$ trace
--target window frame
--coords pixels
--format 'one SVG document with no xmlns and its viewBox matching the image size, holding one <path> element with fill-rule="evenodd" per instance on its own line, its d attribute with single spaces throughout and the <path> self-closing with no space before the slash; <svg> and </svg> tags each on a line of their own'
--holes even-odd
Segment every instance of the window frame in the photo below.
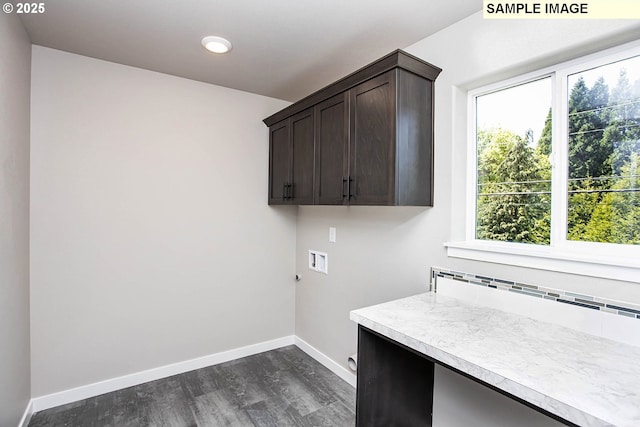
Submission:
<svg viewBox="0 0 640 427">
<path fill-rule="evenodd" d="M 568 172 L 568 76 L 614 62 L 640 55 L 640 42 L 634 42 L 534 71 L 467 91 L 467 162 L 465 242 L 445 242 L 448 256 L 563 272 L 636 282 L 640 281 L 640 245 L 631 245 L 567 240 Z M 480 96 L 542 79 L 551 77 L 552 103 L 552 152 L 550 160 L 552 165 L 551 200 L 551 228 L 550 245 L 496 241 L 476 239 L 477 201 L 477 143 L 476 98 Z"/>
</svg>

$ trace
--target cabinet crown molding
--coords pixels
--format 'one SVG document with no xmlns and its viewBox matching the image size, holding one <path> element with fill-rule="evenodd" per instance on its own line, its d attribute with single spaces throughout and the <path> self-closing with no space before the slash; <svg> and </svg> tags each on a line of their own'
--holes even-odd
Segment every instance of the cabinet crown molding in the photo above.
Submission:
<svg viewBox="0 0 640 427">
<path fill-rule="evenodd" d="M 442 70 L 439 68 L 417 57 L 398 49 L 337 81 L 311 94 L 297 102 L 274 114 L 264 119 L 263 122 L 269 127 L 278 122 L 356 86 L 379 75 L 396 68 L 400 68 L 422 77 L 431 81 L 435 80 Z"/>
</svg>

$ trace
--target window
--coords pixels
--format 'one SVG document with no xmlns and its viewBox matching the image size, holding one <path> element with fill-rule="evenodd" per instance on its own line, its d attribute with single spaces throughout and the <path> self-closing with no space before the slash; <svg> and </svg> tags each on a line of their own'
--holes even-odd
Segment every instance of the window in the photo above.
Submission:
<svg viewBox="0 0 640 427">
<path fill-rule="evenodd" d="M 568 75 L 567 97 L 568 101 L 568 188 L 567 239 L 574 241 L 584 241 L 640 245 L 640 55 Z"/>
<path fill-rule="evenodd" d="M 551 78 L 547 77 L 476 97 L 476 155 L 477 161 L 476 222 L 475 239 L 542 244 L 550 244 L 551 192 L 551 165 L 549 158 L 551 151 Z"/>
<path fill-rule="evenodd" d="M 457 248 L 576 262 L 570 269 L 559 268 L 557 264 L 549 269 L 586 274 L 578 262 L 606 264 L 631 268 L 621 278 L 637 281 L 640 255 L 640 48 L 636 42 L 634 47 L 625 47 L 561 65 L 470 92 L 470 178 L 468 182 L 468 202 L 472 216 L 467 223 L 467 242 L 463 244 L 448 243 L 449 255 L 500 262 L 492 259 L 462 253 Z M 508 263 L 546 268 L 539 259 L 532 264 L 527 260 L 510 257 Z"/>
</svg>

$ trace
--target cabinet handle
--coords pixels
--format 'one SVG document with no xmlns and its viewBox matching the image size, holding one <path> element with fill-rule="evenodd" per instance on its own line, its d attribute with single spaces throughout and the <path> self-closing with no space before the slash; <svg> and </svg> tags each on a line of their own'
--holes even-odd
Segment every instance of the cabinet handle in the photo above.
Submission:
<svg viewBox="0 0 640 427">
<path fill-rule="evenodd" d="M 285 200 L 293 198 L 292 195 L 293 191 L 292 190 L 293 185 L 291 184 L 290 184 L 287 183 L 283 184 L 283 189 L 282 196 L 283 200 Z"/>
<path fill-rule="evenodd" d="M 293 191 L 292 190 L 293 185 L 291 184 L 290 184 L 287 183 L 283 184 L 283 189 L 282 196 L 283 200 L 285 200 L 293 198 L 292 195 Z"/>
<path fill-rule="evenodd" d="M 349 197 L 347 198 L 351 199 L 354 197 L 351 191 L 352 185 L 351 183 L 355 180 L 354 179 L 350 177 L 345 178 L 343 175 L 342 180 L 342 198 Z M 346 193 L 345 190 L 345 183 L 346 185 Z"/>
</svg>

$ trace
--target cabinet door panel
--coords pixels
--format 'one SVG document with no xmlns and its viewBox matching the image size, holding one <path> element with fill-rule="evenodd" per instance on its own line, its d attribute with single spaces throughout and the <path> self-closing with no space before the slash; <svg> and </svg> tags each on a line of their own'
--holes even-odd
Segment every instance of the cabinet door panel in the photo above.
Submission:
<svg viewBox="0 0 640 427">
<path fill-rule="evenodd" d="M 396 201 L 397 205 L 433 206 L 433 112 L 432 108 L 433 90 L 433 83 L 429 81 L 404 70 L 399 70 L 399 77 L 397 82 L 398 104 L 396 166 L 397 164 Z"/>
<path fill-rule="evenodd" d="M 353 180 L 354 189 L 350 204 L 373 204 L 388 205 L 394 203 L 395 170 L 395 71 L 391 71 L 364 83 L 351 90 L 351 101 L 352 133 L 350 164 L 350 176 Z"/>
<path fill-rule="evenodd" d="M 312 108 L 292 117 L 290 127 L 291 125 L 292 183 L 292 198 L 290 202 L 296 204 L 313 204 L 314 199 L 314 122 L 313 109 Z"/>
<path fill-rule="evenodd" d="M 374 332 L 360 325 L 358 329 L 358 369 L 356 395 L 356 427 L 385 427 L 389 426 L 420 427 L 432 426 L 434 370 L 434 363 L 421 355 Z"/>
<path fill-rule="evenodd" d="M 316 200 L 317 204 L 334 205 L 348 203 L 348 197 L 342 197 L 348 192 L 347 183 L 342 180 L 347 179 L 348 161 L 349 126 L 348 93 L 344 92 L 319 104 L 315 107 L 316 127 Z"/>
<path fill-rule="evenodd" d="M 285 184 L 289 183 L 289 167 L 290 163 L 289 152 L 289 132 L 288 119 L 270 127 L 270 144 L 269 151 L 270 155 L 269 164 L 269 183 L 268 204 L 283 204 L 286 202 L 285 195 Z"/>
</svg>

